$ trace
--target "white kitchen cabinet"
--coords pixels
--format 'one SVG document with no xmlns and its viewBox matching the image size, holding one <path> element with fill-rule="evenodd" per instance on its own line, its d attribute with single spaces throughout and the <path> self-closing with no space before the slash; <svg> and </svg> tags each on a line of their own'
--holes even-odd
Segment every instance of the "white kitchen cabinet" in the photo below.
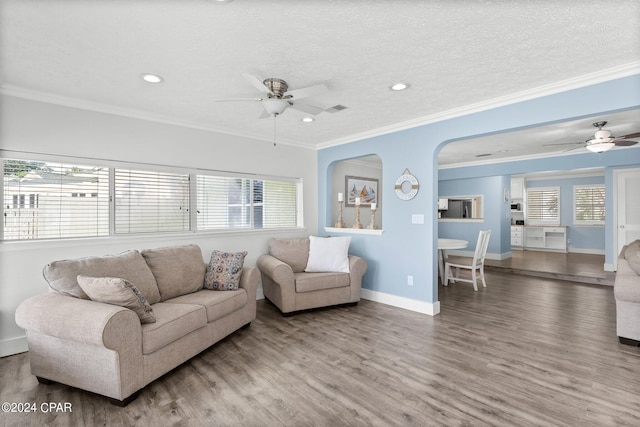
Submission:
<svg viewBox="0 0 640 427">
<path fill-rule="evenodd" d="M 526 226 L 524 229 L 524 248 L 527 249 L 562 252 L 567 252 L 566 235 L 566 227 L 559 226 L 555 227 L 537 226 Z"/>
<path fill-rule="evenodd" d="M 519 201 L 524 199 L 524 184 L 525 186 L 524 178 L 519 177 L 515 178 L 511 178 L 511 200 Z"/>
<path fill-rule="evenodd" d="M 523 232 L 524 227 L 522 226 L 511 226 L 511 247 L 515 249 L 522 249 L 524 240 L 523 239 Z"/>
</svg>

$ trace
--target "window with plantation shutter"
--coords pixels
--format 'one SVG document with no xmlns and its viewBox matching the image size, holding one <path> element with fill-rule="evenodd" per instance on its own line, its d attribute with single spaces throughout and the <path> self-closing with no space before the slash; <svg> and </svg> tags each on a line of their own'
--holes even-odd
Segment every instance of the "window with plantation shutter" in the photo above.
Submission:
<svg viewBox="0 0 640 427">
<path fill-rule="evenodd" d="M 247 178 L 197 175 L 197 230 L 253 229 L 294 228 L 298 226 L 297 199 L 297 186 L 296 182 L 251 179 Z"/>
<path fill-rule="evenodd" d="M 2 159 L 3 177 L 3 240 L 21 240 L 107 236 L 109 232 L 109 169 L 96 166 L 32 161 L 13 159 Z"/>
<path fill-rule="evenodd" d="M 526 210 L 526 215 L 527 223 L 531 225 L 560 225 L 560 210 L 559 206 L 560 198 L 560 187 L 551 187 L 549 188 L 531 188 L 527 189 Z"/>
<path fill-rule="evenodd" d="M 581 185 L 579 186 L 574 186 L 574 223 L 577 225 L 605 225 L 605 189 L 604 185 Z"/>
<path fill-rule="evenodd" d="M 114 234 L 146 233 L 161 232 L 189 231 L 190 227 L 189 204 L 189 175 L 169 173 L 123 169 L 116 168 L 114 172 L 114 185 L 115 189 L 114 206 Z"/>
</svg>

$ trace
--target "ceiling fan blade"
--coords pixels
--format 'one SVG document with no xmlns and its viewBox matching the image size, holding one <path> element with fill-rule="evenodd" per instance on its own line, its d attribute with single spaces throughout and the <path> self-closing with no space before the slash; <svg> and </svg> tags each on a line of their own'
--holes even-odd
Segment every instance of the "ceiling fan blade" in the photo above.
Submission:
<svg viewBox="0 0 640 427">
<path fill-rule="evenodd" d="M 634 141 L 625 139 L 626 140 L 616 141 L 615 144 L 617 146 L 632 146 L 638 143 L 638 141 Z"/>
<path fill-rule="evenodd" d="M 264 119 L 272 117 L 272 115 L 270 113 L 263 109 L 262 113 L 260 114 L 259 119 Z"/>
<path fill-rule="evenodd" d="M 635 132 L 637 133 L 634 133 L 622 136 L 617 138 L 622 139 L 631 139 L 635 138 L 640 137 L 640 132 Z"/>
<path fill-rule="evenodd" d="M 268 93 L 272 95 L 274 94 L 266 85 L 255 76 L 248 74 L 242 74 L 243 77 L 253 86 L 258 90 L 262 92 Z"/>
<path fill-rule="evenodd" d="M 300 111 L 311 114 L 316 115 L 317 115 L 324 111 L 324 109 L 322 108 L 310 105 L 297 102 L 293 103 L 292 103 L 291 107 Z"/>
<path fill-rule="evenodd" d="M 583 142 L 572 142 L 568 143 L 563 143 L 547 144 L 543 144 L 543 146 L 552 146 L 569 145 L 574 145 L 578 144 L 582 145 L 586 144 Z"/>
<path fill-rule="evenodd" d="M 293 97 L 295 101 L 295 99 L 302 99 L 308 97 L 314 96 L 328 91 L 328 87 L 323 84 L 311 86 L 305 88 L 297 89 L 286 92 L 286 95 Z"/>
<path fill-rule="evenodd" d="M 260 98 L 231 98 L 229 99 L 217 99 L 213 101 L 216 102 L 226 102 L 245 101 L 262 101 L 262 99 Z"/>
</svg>

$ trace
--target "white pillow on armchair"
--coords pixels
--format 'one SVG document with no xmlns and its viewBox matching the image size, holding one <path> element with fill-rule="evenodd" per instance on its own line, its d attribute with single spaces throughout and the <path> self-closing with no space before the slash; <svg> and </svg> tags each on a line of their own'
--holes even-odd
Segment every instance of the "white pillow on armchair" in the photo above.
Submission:
<svg viewBox="0 0 640 427">
<path fill-rule="evenodd" d="M 310 236 L 310 247 L 308 261 L 304 272 L 339 272 L 350 273 L 349 266 L 348 252 L 351 239 L 351 236 L 331 237 L 324 237 Z"/>
</svg>

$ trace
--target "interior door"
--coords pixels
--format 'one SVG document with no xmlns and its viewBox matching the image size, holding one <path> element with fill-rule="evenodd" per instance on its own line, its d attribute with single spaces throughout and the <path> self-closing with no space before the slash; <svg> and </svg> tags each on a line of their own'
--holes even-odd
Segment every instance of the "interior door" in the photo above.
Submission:
<svg viewBox="0 0 640 427">
<path fill-rule="evenodd" d="M 615 210 L 617 210 L 616 219 L 616 225 L 617 229 L 616 236 L 617 243 L 616 245 L 615 266 L 617 270 L 617 256 L 620 252 L 623 246 L 637 239 L 640 239 L 640 169 L 627 170 L 619 171 L 615 180 L 616 186 Z"/>
</svg>

